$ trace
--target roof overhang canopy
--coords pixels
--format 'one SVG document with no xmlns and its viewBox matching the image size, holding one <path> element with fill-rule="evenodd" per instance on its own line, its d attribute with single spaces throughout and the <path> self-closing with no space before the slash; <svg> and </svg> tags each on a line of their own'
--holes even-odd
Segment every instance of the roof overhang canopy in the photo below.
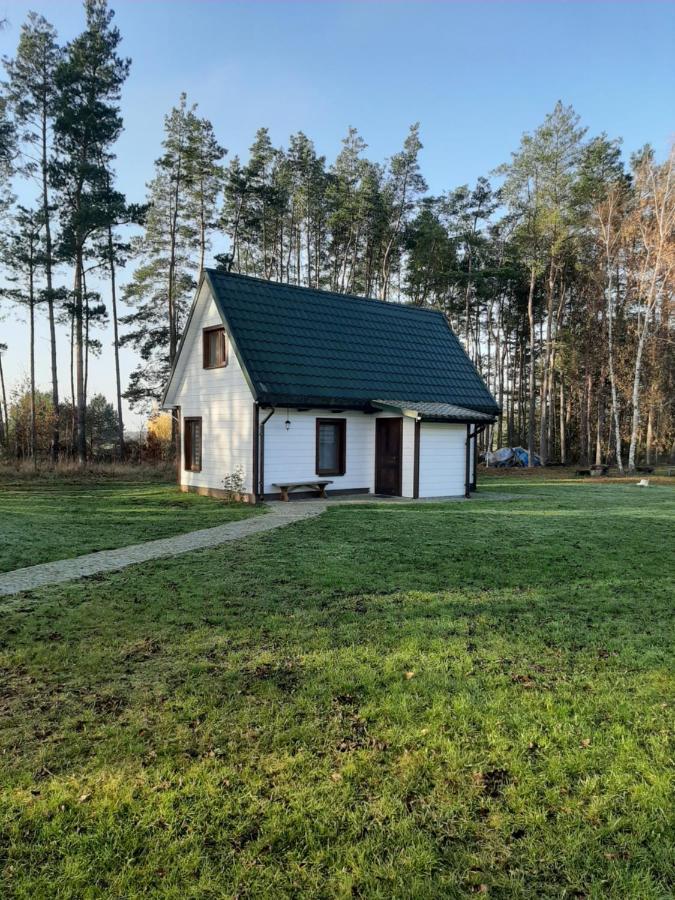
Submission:
<svg viewBox="0 0 675 900">
<path fill-rule="evenodd" d="M 490 423 L 494 421 L 495 417 L 491 415 L 471 409 L 453 404 L 437 402 L 419 402 L 396 400 L 383 400 L 379 399 L 370 401 L 372 406 L 383 411 L 399 412 L 404 415 L 424 421 L 456 423 Z"/>
</svg>

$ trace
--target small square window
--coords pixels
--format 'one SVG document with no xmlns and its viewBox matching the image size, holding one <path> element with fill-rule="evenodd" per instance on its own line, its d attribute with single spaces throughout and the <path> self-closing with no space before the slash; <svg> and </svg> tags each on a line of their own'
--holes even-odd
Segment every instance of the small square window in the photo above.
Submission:
<svg viewBox="0 0 675 900">
<path fill-rule="evenodd" d="M 346 419 L 334 419 L 322 418 L 316 420 L 316 474 L 321 476 L 332 475 L 344 475 L 346 471 Z"/>
<path fill-rule="evenodd" d="M 227 344 L 224 327 L 218 326 L 211 328 L 203 329 L 203 368 L 215 368 L 227 366 Z"/>
</svg>

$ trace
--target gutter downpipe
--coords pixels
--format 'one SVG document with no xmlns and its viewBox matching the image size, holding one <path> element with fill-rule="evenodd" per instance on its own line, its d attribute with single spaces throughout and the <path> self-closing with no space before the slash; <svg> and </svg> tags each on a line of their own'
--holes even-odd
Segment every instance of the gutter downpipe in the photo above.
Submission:
<svg viewBox="0 0 675 900">
<path fill-rule="evenodd" d="M 466 427 L 466 438 L 465 461 L 465 490 L 464 495 L 466 499 L 469 499 L 471 494 L 470 469 L 471 447 L 471 424 L 469 423 Z"/>
<path fill-rule="evenodd" d="M 260 502 L 264 502 L 264 475 L 265 453 L 265 426 L 276 410 L 273 406 L 266 417 L 259 423 L 258 448 L 259 463 L 258 466 L 258 495 Z"/>
</svg>

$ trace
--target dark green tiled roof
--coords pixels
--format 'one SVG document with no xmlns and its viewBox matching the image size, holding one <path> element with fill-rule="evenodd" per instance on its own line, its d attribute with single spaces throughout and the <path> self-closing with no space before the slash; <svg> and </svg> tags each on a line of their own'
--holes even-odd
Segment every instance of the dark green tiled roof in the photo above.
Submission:
<svg viewBox="0 0 675 900">
<path fill-rule="evenodd" d="M 377 397 L 406 397 L 409 401 L 449 403 L 494 415 L 499 408 L 440 312 L 300 287 L 206 269 L 217 306 L 234 339 L 259 402 L 278 405 L 326 406 L 364 408 Z"/>
</svg>

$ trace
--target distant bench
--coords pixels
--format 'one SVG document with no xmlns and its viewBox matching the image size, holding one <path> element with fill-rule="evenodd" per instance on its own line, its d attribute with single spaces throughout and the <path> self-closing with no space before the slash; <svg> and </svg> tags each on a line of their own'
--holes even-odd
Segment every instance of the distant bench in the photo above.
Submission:
<svg viewBox="0 0 675 900">
<path fill-rule="evenodd" d="M 586 468 L 581 468 L 576 470 L 577 476 L 608 475 L 609 466 L 605 464 L 596 464 Z M 642 474 L 652 474 L 654 471 L 654 466 L 647 465 L 635 466 L 635 472 Z M 672 475 L 675 468 L 669 468 L 667 471 L 668 475 Z"/>
<path fill-rule="evenodd" d="M 594 464 L 587 468 L 576 469 L 576 474 L 579 476 L 603 476 L 608 475 L 609 465 L 605 464 Z"/>
<path fill-rule="evenodd" d="M 303 488 L 318 491 L 320 499 L 326 499 L 326 486 L 332 484 L 333 480 L 323 480 L 321 481 L 309 481 L 293 483 L 273 483 L 273 486 L 279 489 L 281 496 L 281 501 L 289 502 L 289 492 Z"/>
</svg>

